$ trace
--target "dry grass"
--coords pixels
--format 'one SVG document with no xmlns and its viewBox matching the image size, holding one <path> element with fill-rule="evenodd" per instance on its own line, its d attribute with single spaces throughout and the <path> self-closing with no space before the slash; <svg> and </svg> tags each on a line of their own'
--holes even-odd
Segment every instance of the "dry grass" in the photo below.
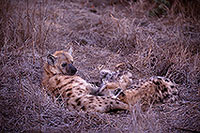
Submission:
<svg viewBox="0 0 200 133">
<path fill-rule="evenodd" d="M 176 2 L 169 12 L 169 16 L 158 18 L 149 18 L 145 10 L 146 2 L 144 1 L 129 3 L 121 1 L 115 4 L 105 1 L 99 4 L 96 0 L 84 3 L 77 1 L 40 1 L 34 2 L 13 0 L 15 1 L 0 1 L 0 13 L 1 17 L 0 22 L 0 48 L 1 52 L 0 61 L 1 73 L 0 82 L 0 132 L 30 132 L 34 131 L 41 132 L 191 132 L 200 131 L 200 57 L 199 53 L 200 49 L 200 25 L 198 17 L 192 7 L 193 5 L 189 5 L 191 14 L 188 18 L 184 15 L 188 13 L 185 8 Z M 67 43 L 71 41 L 77 41 L 78 43 L 74 48 L 75 65 L 79 70 L 78 74 L 82 77 L 90 82 L 97 81 L 100 68 L 104 68 L 115 69 L 115 65 L 122 62 L 126 64 L 123 69 L 127 69 L 134 74 L 132 79 L 136 80 L 156 75 L 166 76 L 180 85 L 180 99 L 175 103 L 167 103 L 154 106 L 147 112 L 141 112 L 140 106 L 136 105 L 131 113 L 122 112 L 107 114 L 76 112 L 70 112 L 55 103 L 44 93 L 41 85 L 42 69 L 43 63 L 47 54 L 65 48 Z M 180 5 L 179 11 L 174 10 Z"/>
</svg>

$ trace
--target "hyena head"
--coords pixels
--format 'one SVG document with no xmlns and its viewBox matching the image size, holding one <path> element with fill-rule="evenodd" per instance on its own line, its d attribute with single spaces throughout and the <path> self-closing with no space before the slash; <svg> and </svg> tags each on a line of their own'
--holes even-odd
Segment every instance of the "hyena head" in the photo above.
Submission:
<svg viewBox="0 0 200 133">
<path fill-rule="evenodd" d="M 64 51 L 57 51 L 53 54 L 49 54 L 47 57 L 48 67 L 49 65 L 49 70 L 54 74 L 61 74 L 73 76 L 77 71 L 77 70 L 73 65 L 73 58 L 71 54 L 72 54 L 72 48 L 70 48 L 70 50 L 68 52 Z"/>
</svg>

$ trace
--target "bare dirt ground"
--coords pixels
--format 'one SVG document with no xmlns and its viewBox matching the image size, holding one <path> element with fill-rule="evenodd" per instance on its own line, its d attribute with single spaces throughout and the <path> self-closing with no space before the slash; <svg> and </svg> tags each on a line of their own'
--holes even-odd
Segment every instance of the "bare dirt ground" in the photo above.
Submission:
<svg viewBox="0 0 200 133">
<path fill-rule="evenodd" d="M 200 37 L 200 19 L 190 18 L 181 13 L 160 18 L 148 16 L 148 6 L 141 1 L 135 2 L 101 0 L 101 3 L 97 0 L 79 1 L 66 0 L 44 1 L 22 1 L 15 0 L 0 2 L 1 9 L 0 34 L 1 38 L 0 47 L 1 52 L 0 61 L 0 132 L 135 132 L 133 133 L 142 132 L 200 132 Z M 70 41 L 78 42 L 74 46 L 74 53 L 75 65 L 78 69 L 78 75 L 90 82 L 95 82 L 99 80 L 99 71 L 104 68 L 114 70 L 116 65 L 120 63 L 125 63 L 121 69 L 130 71 L 133 75 L 135 81 L 141 78 L 147 78 L 151 76 L 158 75 L 167 77 L 179 85 L 180 96 L 176 102 L 155 105 L 147 112 L 141 112 L 139 105 L 134 106 L 133 112 L 120 112 L 107 114 L 76 112 L 70 112 L 66 109 L 53 102 L 51 98 L 44 92 L 41 85 L 42 67 L 47 55 L 57 50 L 65 49 Z"/>
</svg>

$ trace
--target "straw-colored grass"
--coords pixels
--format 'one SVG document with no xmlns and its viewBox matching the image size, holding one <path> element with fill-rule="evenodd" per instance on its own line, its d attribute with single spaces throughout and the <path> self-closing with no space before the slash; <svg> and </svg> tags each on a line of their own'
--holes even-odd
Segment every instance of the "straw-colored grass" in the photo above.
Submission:
<svg viewBox="0 0 200 133">
<path fill-rule="evenodd" d="M 148 5 L 149 1 L 138 0 L 137 2 L 131 1 L 103 1 L 98 3 L 96 0 L 83 2 L 79 1 L 50 1 L 44 0 L 40 1 L 20 0 L 6 1 L 4 0 L 0 2 L 0 59 L 0 132 L 97 132 L 194 132 L 200 131 L 200 43 L 200 27 L 198 9 L 199 2 L 195 1 L 186 3 L 176 0 L 172 6 L 167 10 L 168 15 L 157 17 L 149 17 L 148 12 L 155 7 Z M 125 63 L 122 69 L 130 71 L 133 75 L 134 80 L 145 78 L 155 75 L 166 76 L 179 85 L 180 96 L 177 102 L 154 105 L 151 109 L 146 112 L 141 111 L 139 104 L 135 105 L 132 112 L 120 112 L 107 114 L 78 112 L 74 111 L 69 112 L 68 110 L 53 102 L 51 98 L 44 92 L 41 84 L 42 70 L 44 61 L 49 53 L 66 48 L 67 44 L 72 41 L 78 42 L 74 46 L 74 50 L 75 65 L 78 69 L 78 75 L 90 82 L 95 82 L 99 80 L 99 68 L 108 68 L 114 70 L 116 65 L 120 63 Z"/>
</svg>

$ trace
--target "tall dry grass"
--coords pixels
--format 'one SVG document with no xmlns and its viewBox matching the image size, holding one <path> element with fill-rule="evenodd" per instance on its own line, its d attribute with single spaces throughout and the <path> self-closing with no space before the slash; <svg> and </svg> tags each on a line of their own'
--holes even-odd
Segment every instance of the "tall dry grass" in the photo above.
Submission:
<svg viewBox="0 0 200 133">
<path fill-rule="evenodd" d="M 176 18 L 180 18 L 179 21 L 187 20 L 188 21 L 192 20 L 194 22 L 198 22 L 200 16 L 199 15 L 199 10 L 200 4 L 198 0 L 189 0 L 191 1 L 183 0 L 140 0 L 136 1 L 129 1 L 129 4 L 132 5 L 133 10 L 136 11 L 142 12 L 151 17 L 161 17 L 166 16 L 171 18 L 175 17 Z"/>
<path fill-rule="evenodd" d="M 1 121 L 0 132 L 30 132 L 34 131 L 43 132 L 155 132 L 169 132 L 186 131 L 199 131 L 199 94 L 200 79 L 199 36 L 200 32 L 199 21 L 195 14 L 196 10 L 189 3 L 190 9 L 186 8 L 176 1 L 169 11 L 169 16 L 166 18 L 149 18 L 147 15 L 148 10 L 144 10 L 148 3 L 144 1 L 140 1 L 127 4 L 122 4 L 123 1 L 112 4 L 106 4 L 96 5 L 93 1 L 85 3 L 77 1 L 17 1 L 1 1 L 0 4 L 1 9 L 0 14 L 2 16 L 0 20 L 0 42 L 1 58 L 0 97 Z M 156 106 L 147 112 L 141 112 L 139 105 L 136 105 L 131 113 L 123 112 L 119 112 L 115 114 L 103 114 L 95 113 L 71 112 L 55 103 L 43 91 L 41 84 L 42 71 L 43 63 L 47 54 L 65 48 L 67 43 L 74 40 L 79 43 L 75 45 L 75 49 L 74 55 L 76 60 L 75 64 L 79 69 L 79 75 L 88 80 L 98 79 L 98 68 L 100 67 L 113 69 L 116 64 L 123 62 L 125 63 L 124 69 L 134 73 L 133 78 L 135 80 L 156 75 L 166 76 L 180 85 L 180 98 L 178 103 L 169 104 L 163 104 Z M 189 11 L 195 11 L 191 13 L 192 20 L 186 16 Z M 91 8 L 97 12 L 91 12 Z M 174 10 L 179 6 L 178 11 Z"/>
</svg>

